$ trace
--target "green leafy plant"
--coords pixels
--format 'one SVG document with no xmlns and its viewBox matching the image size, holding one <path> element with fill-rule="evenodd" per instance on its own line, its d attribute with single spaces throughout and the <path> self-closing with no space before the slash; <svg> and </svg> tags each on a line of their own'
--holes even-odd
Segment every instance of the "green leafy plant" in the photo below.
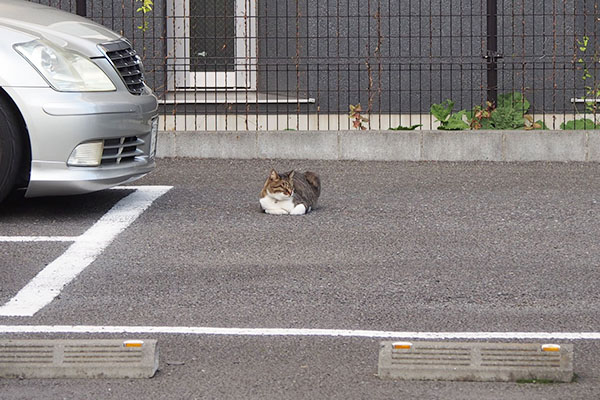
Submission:
<svg viewBox="0 0 600 400">
<path fill-rule="evenodd" d="M 527 130 L 540 129 L 548 129 L 544 122 L 541 120 L 534 121 L 534 117 L 528 113 L 531 107 L 531 103 L 519 92 L 513 92 L 498 95 L 497 105 L 489 101 L 483 106 L 477 105 L 470 111 L 462 110 L 453 114 L 454 103 L 451 99 L 439 104 L 432 104 L 430 112 L 440 123 L 439 129 L 444 130 L 459 130 L 470 129 L 477 130 L 481 129 L 492 130 L 506 130 L 523 129 Z"/>
<path fill-rule="evenodd" d="M 369 119 L 361 114 L 362 110 L 360 103 L 355 106 L 351 104 L 349 107 L 350 111 L 349 116 L 353 123 L 353 127 L 363 130 L 367 129 L 364 123 L 369 122 Z"/>
<path fill-rule="evenodd" d="M 530 107 L 530 102 L 519 92 L 512 92 L 498 95 L 498 108 L 510 108 L 521 112 L 521 114 L 526 114 Z"/>
<path fill-rule="evenodd" d="M 585 94 L 582 98 L 584 103 L 586 114 L 592 114 L 593 120 L 585 117 L 562 123 L 560 128 L 566 130 L 600 129 L 600 125 L 596 116 L 600 109 L 596 100 L 600 97 L 600 82 L 590 71 L 586 58 L 589 51 L 590 39 L 588 36 L 583 36 L 581 40 L 577 40 L 578 49 L 582 55 L 578 58 L 577 62 L 583 72 L 581 78 L 584 83 Z M 600 57 L 596 51 L 591 57 L 592 64 L 600 63 Z"/>
<path fill-rule="evenodd" d="M 582 40 L 577 40 L 579 50 L 582 54 L 580 58 L 577 61 L 583 72 L 581 78 L 584 82 L 585 95 L 583 97 L 585 107 L 587 112 L 591 113 L 595 116 L 599 110 L 596 100 L 600 95 L 600 82 L 591 74 L 589 66 L 585 59 L 587 52 L 588 54 L 590 38 L 587 36 L 583 36 Z M 600 57 L 595 51 L 591 58 L 593 64 L 600 62 Z"/>
<path fill-rule="evenodd" d="M 600 129 L 600 125 L 595 123 L 593 120 L 589 119 L 582 118 L 582 119 L 573 120 L 565 122 L 560 125 L 560 128 L 564 130 L 573 130 Z"/>
<path fill-rule="evenodd" d="M 507 106 L 503 107 L 497 107 L 491 114 L 490 119 L 490 123 L 493 129 L 503 130 L 516 129 L 521 129 L 525 127 L 525 121 L 524 114 L 520 111 L 512 107 Z"/>
<path fill-rule="evenodd" d="M 151 12 L 153 8 L 153 1 L 151 0 L 134 0 L 137 2 L 141 2 L 142 4 L 138 9 L 137 7 L 136 12 L 141 12 L 142 14 L 142 25 L 138 26 L 138 29 L 145 31 L 148 29 L 148 23 L 146 19 L 146 14 Z"/>
<path fill-rule="evenodd" d="M 424 126 L 421 124 L 416 124 L 408 127 L 407 127 L 400 125 L 394 128 L 395 127 L 390 127 L 389 130 L 403 130 L 405 131 L 414 130 L 418 128 Z"/>
<path fill-rule="evenodd" d="M 467 117 L 469 121 L 469 125 L 471 129 L 491 129 L 490 119 L 491 115 L 495 108 L 492 102 L 487 101 L 486 105 L 486 109 L 481 106 L 475 106 L 471 112 L 467 112 Z"/>
<path fill-rule="evenodd" d="M 490 114 L 489 121 L 492 129 L 506 130 L 507 129 L 521 129 L 525 127 L 525 120 L 524 116 L 530 108 L 530 103 L 525 99 L 521 93 L 517 92 L 502 94 L 498 95 L 498 100 L 497 105 Z"/>
<path fill-rule="evenodd" d="M 433 116 L 440 122 L 439 130 L 462 130 L 469 129 L 469 124 L 465 123 L 466 115 L 466 111 L 462 110 L 456 113 L 452 113 L 454 106 L 454 102 L 449 99 L 439 104 L 432 104 L 430 111 Z"/>
<path fill-rule="evenodd" d="M 497 107 L 491 102 L 487 102 L 485 108 L 481 106 L 475 106 L 472 111 L 467 113 L 470 129 L 493 129 L 502 130 L 523 129 L 527 130 L 538 129 L 548 129 L 542 120 L 534 121 L 533 116 L 527 114 L 531 105 L 529 101 L 519 92 L 513 92 L 499 95 Z"/>
</svg>

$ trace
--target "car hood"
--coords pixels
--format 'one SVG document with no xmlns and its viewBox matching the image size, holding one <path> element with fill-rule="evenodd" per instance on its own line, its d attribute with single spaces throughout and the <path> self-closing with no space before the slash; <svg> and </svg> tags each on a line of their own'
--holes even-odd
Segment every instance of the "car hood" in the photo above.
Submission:
<svg viewBox="0 0 600 400">
<path fill-rule="evenodd" d="M 0 0 L 0 27 L 5 27 L 22 32 L 35 38 L 44 38 L 62 47 L 77 51 L 89 57 L 103 56 L 97 44 L 115 41 L 121 39 L 121 36 L 102 26 L 82 17 L 50 7 L 22 0 Z"/>
</svg>

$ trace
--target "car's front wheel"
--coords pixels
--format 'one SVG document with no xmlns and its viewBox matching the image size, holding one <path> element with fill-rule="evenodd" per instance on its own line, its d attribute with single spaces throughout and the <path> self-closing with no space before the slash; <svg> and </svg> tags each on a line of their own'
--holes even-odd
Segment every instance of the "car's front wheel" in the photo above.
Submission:
<svg viewBox="0 0 600 400">
<path fill-rule="evenodd" d="M 5 97 L 0 94 L 0 202 L 15 188 L 16 180 L 20 173 L 19 168 L 20 168 L 23 155 L 23 139 L 21 129 L 21 125 L 17 114 L 18 112 L 15 108 Z"/>
</svg>

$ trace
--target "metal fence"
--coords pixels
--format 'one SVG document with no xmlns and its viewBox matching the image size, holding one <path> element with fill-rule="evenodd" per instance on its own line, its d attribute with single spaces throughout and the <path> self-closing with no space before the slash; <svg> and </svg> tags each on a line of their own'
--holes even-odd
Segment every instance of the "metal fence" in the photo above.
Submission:
<svg viewBox="0 0 600 400">
<path fill-rule="evenodd" d="M 143 59 L 148 82 L 161 101 L 163 130 L 300 130 L 417 128 L 476 129 L 595 128 L 599 91 L 599 0 L 195 0 L 155 0 L 150 11 L 144 13 L 142 0 L 32 0 L 82 14 L 130 38 Z"/>
</svg>

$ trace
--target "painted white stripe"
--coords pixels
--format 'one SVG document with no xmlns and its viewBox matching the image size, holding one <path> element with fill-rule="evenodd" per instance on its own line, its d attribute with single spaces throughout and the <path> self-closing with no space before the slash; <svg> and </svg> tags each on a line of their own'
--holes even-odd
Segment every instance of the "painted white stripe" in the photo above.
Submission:
<svg viewBox="0 0 600 400">
<path fill-rule="evenodd" d="M 0 315 L 9 316 L 31 316 L 48 304 L 62 291 L 63 287 L 69 283 L 101 254 L 103 250 L 145 210 L 159 197 L 172 188 L 168 186 L 147 186 L 145 187 L 137 187 L 135 191 L 122 199 L 71 245 L 63 254 L 48 265 L 41 271 L 9 301 L 0 307 Z"/>
<path fill-rule="evenodd" d="M 73 242 L 77 240 L 79 236 L 0 236 L 0 242 Z"/>
<path fill-rule="evenodd" d="M 169 334 L 202 335 L 258 336 L 315 336 L 338 337 L 374 338 L 437 340 L 486 340 L 490 339 L 505 340 L 600 340 L 600 332 L 427 332 L 356 330 L 320 329 L 234 328 L 158 326 L 102 326 L 80 325 L 0 325 L 0 334 L 41 333 L 49 334 L 56 333 L 85 334 Z"/>
</svg>

